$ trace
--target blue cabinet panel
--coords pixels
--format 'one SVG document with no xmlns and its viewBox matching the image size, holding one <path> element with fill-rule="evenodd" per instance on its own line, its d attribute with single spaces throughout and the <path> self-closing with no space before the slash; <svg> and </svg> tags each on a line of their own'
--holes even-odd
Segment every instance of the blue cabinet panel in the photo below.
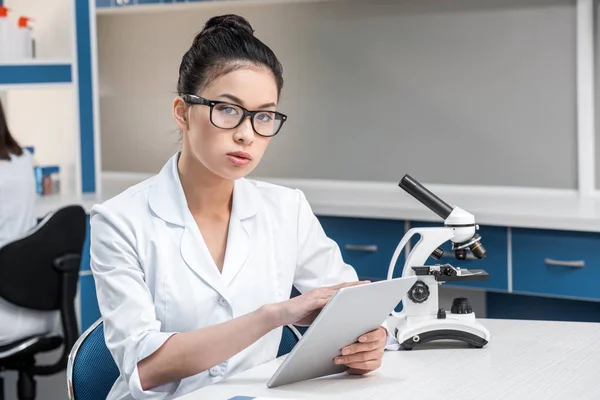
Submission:
<svg viewBox="0 0 600 400">
<path fill-rule="evenodd" d="M 389 265 L 394 251 L 405 232 L 404 221 L 394 220 L 364 219 L 359 218 L 325 217 L 321 216 L 319 219 L 327 235 L 339 245 L 344 261 L 354 267 L 361 279 L 386 279 Z M 404 259 L 402 254 L 395 269 L 395 277 L 401 276 Z"/>
<path fill-rule="evenodd" d="M 82 333 L 98 319 L 100 318 L 100 313 L 97 301 L 95 283 L 92 275 L 80 276 L 80 298 L 81 320 Z"/>
<path fill-rule="evenodd" d="M 514 229 L 512 234 L 514 291 L 518 292 L 582 298 L 600 299 L 600 257 L 597 252 L 600 247 L 600 233 L 555 231 L 531 229 Z"/>
<path fill-rule="evenodd" d="M 581 301 L 512 294 L 508 294 L 488 292 L 486 295 L 487 318 L 540 320 L 559 321 L 594 322 L 600 322 L 600 302 Z"/>
<path fill-rule="evenodd" d="M 87 271 L 91 269 L 90 264 L 90 229 L 89 216 L 88 214 L 86 221 L 87 219 L 87 228 L 86 237 L 82 251 L 82 254 L 80 268 L 81 271 Z"/>
<path fill-rule="evenodd" d="M 508 290 L 508 239 L 507 228 L 501 227 L 481 226 L 478 232 L 482 238 L 481 242 L 487 252 L 486 257 L 481 260 L 475 259 L 457 260 L 452 249 L 452 244 L 449 240 L 441 246 L 444 251 L 444 255 L 440 260 L 436 260 L 430 257 L 427 262 L 428 265 L 449 263 L 455 267 L 470 269 L 484 269 L 490 276 L 489 280 L 485 281 L 463 282 L 449 282 L 444 284 L 455 286 L 497 290 L 505 291 Z M 442 227 L 444 223 L 416 222 L 411 221 L 411 228 L 430 227 Z M 420 239 L 420 235 L 416 235 L 411 240 L 413 247 Z"/>
<path fill-rule="evenodd" d="M 114 0 L 96 0 L 96 7 L 101 8 L 110 7 L 114 5 L 114 3 L 113 5 Z"/>
<path fill-rule="evenodd" d="M 167 2 L 168 3 L 172 1 L 166 0 L 135 0 L 138 2 L 135 4 L 152 4 L 163 3 Z"/>
</svg>

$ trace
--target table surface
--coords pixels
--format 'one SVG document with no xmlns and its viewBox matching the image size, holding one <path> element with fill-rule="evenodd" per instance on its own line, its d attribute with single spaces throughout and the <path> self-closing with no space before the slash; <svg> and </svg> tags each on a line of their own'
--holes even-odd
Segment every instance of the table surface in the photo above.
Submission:
<svg viewBox="0 0 600 400">
<path fill-rule="evenodd" d="M 362 377 L 340 374 L 268 389 L 266 383 L 282 361 L 283 357 L 241 373 L 182 397 L 183 400 L 207 399 L 216 400 L 242 396 L 288 399 L 377 399 L 394 398 L 426 400 L 431 399 L 459 400 L 478 399 L 561 399 L 600 400 L 600 323 L 480 319 L 481 323 L 489 329 L 491 336 L 490 343 L 481 349 L 469 348 L 458 342 L 433 342 L 411 351 L 388 351 L 384 356 L 382 367 L 373 373 Z"/>
</svg>

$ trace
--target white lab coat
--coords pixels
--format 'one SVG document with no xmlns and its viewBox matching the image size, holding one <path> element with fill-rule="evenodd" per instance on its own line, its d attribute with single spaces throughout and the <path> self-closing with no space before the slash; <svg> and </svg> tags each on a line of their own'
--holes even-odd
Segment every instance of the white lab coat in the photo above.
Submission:
<svg viewBox="0 0 600 400">
<path fill-rule="evenodd" d="M 35 181 L 31 154 L 25 150 L 21 156 L 11 155 L 11 161 L 0 160 L 0 248 L 9 243 L 25 235 L 36 223 L 35 207 L 36 197 Z M 38 311 L 19 307 L 0 298 L 0 346 L 29 336 L 51 332 L 57 329 L 58 312 Z"/>
<path fill-rule="evenodd" d="M 281 336 L 281 328 L 272 331 L 246 349 L 224 362 L 194 376 L 147 391 L 142 391 L 136 364 L 157 350 L 173 333 L 189 331 L 227 321 L 253 311 L 265 304 L 284 301 L 289 298 L 293 284 L 303 293 L 322 286 L 357 280 L 356 270 L 343 262 L 338 245 L 327 237 L 301 191 L 244 179 L 237 180 L 234 185 L 233 202 L 223 271 L 219 273 L 187 205 L 177 171 L 177 154 L 168 162 L 159 174 L 129 189 L 91 211 L 91 266 L 95 279 L 100 310 L 105 321 L 106 342 L 121 372 L 108 399 L 165 399 L 180 396 L 275 358 L 277 354 Z"/>
</svg>

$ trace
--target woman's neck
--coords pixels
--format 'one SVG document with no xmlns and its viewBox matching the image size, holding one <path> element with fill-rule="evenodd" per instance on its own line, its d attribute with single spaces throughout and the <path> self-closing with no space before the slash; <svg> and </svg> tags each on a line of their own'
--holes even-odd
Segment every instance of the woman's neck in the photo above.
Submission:
<svg viewBox="0 0 600 400">
<path fill-rule="evenodd" d="M 225 179 L 215 174 L 186 152 L 181 152 L 178 162 L 178 170 L 180 179 L 189 209 L 193 216 L 214 217 L 229 216 L 231 209 L 234 181 Z"/>
</svg>

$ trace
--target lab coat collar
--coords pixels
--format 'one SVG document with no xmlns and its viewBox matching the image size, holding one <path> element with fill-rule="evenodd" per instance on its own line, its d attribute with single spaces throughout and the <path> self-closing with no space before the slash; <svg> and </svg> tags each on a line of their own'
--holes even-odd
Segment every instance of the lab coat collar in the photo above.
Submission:
<svg viewBox="0 0 600 400">
<path fill-rule="evenodd" d="M 182 226 L 186 225 L 186 213 L 188 213 L 188 206 L 179 176 L 177 164 L 180 153 L 177 153 L 168 161 L 157 176 L 155 183 L 151 187 L 149 195 L 149 204 L 152 210 L 156 213 L 158 217 L 170 223 Z M 241 220 L 247 219 L 257 214 L 260 195 L 254 185 L 247 180 L 243 178 L 235 181 L 234 186 L 232 209 L 232 214 Z"/>
</svg>

